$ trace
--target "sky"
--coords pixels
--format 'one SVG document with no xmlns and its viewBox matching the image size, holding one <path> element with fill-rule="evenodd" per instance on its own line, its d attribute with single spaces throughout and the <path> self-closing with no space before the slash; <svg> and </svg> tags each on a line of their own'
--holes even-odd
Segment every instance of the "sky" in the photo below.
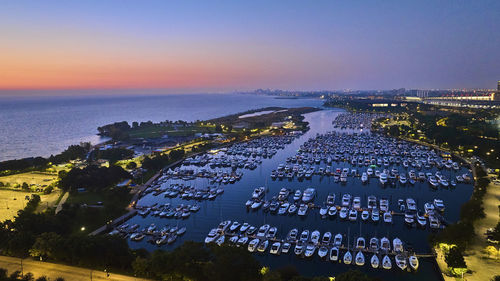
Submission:
<svg viewBox="0 0 500 281">
<path fill-rule="evenodd" d="M 454 88 L 495 88 L 500 76 L 500 0 L 453 0 L 315 1 L 273 0 L 231 1 L 170 1 L 88 0 L 84 1 L 24 0 L 9 1 L 0 0 L 0 95 L 17 90 L 96 89 L 162 89 L 166 92 L 178 93 L 221 92 L 243 91 L 264 88 L 291 90 L 313 90 L 417 88 L 421 89 Z"/>
</svg>

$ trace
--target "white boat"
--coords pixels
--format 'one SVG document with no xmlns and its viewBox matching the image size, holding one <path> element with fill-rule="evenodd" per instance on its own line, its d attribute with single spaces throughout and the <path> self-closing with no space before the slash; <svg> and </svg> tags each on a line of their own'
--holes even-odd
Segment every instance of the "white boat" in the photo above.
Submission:
<svg viewBox="0 0 500 281">
<path fill-rule="evenodd" d="M 262 201 L 255 201 L 251 204 L 250 208 L 253 210 L 256 210 L 260 208 L 262 205 Z"/>
<path fill-rule="evenodd" d="M 387 270 L 393 269 L 392 268 L 392 263 L 388 255 L 385 255 L 382 260 L 382 267 Z"/>
<path fill-rule="evenodd" d="M 293 197 L 293 200 L 296 201 L 300 200 L 302 196 L 302 194 L 301 190 L 296 190 Z"/>
<path fill-rule="evenodd" d="M 229 229 L 230 229 L 231 232 L 235 232 L 241 225 L 239 222 L 235 221 L 231 224 L 231 225 Z"/>
<path fill-rule="evenodd" d="M 269 239 L 274 239 L 276 237 L 277 231 L 277 227 L 271 227 L 268 231 L 266 235 L 266 238 Z"/>
<path fill-rule="evenodd" d="M 315 243 L 313 244 L 318 244 L 319 242 L 320 236 L 320 232 L 317 230 L 316 230 L 311 233 L 311 242 Z"/>
<path fill-rule="evenodd" d="M 328 248 L 325 246 L 321 246 L 318 250 L 318 255 L 320 258 L 324 258 L 328 253 Z"/>
<path fill-rule="evenodd" d="M 366 172 L 363 172 L 361 179 L 363 183 L 366 183 L 368 180 L 368 176 Z"/>
<path fill-rule="evenodd" d="M 352 221 L 356 221 L 357 219 L 358 214 L 357 210 L 353 209 L 352 208 L 349 212 L 349 220 Z"/>
<path fill-rule="evenodd" d="M 300 236 L 300 241 L 301 241 L 305 242 L 309 240 L 309 230 L 306 230 L 302 231 L 302 232 Z"/>
<path fill-rule="evenodd" d="M 352 255 L 350 251 L 347 251 L 344 255 L 343 260 L 344 264 L 348 264 L 347 265 L 351 264 L 352 260 Z"/>
<path fill-rule="evenodd" d="M 279 216 L 280 215 L 282 215 L 286 214 L 290 205 L 290 203 L 286 202 L 282 204 L 281 205 L 278 211 Z"/>
<path fill-rule="evenodd" d="M 307 245 L 304 252 L 304 256 L 307 257 L 312 257 L 310 256 L 314 255 L 316 249 L 316 245 L 311 241 L 312 242 L 307 243 Z"/>
<path fill-rule="evenodd" d="M 339 217 L 342 219 L 346 219 L 348 215 L 348 209 L 346 207 L 342 207 L 339 213 Z"/>
<path fill-rule="evenodd" d="M 239 239 L 239 237 L 237 236 L 232 236 L 231 238 L 230 236 L 229 243 L 232 244 L 236 244 Z"/>
<path fill-rule="evenodd" d="M 384 222 L 387 223 L 392 223 L 392 214 L 389 212 L 385 212 L 383 215 Z"/>
<path fill-rule="evenodd" d="M 407 264 L 406 259 L 402 254 L 397 254 L 395 257 L 396 264 L 401 270 L 405 270 L 407 268 Z"/>
<path fill-rule="evenodd" d="M 265 187 L 257 187 L 259 188 L 255 188 L 252 194 L 252 198 L 255 199 L 261 199 L 265 194 Z"/>
<path fill-rule="evenodd" d="M 380 214 L 378 209 L 377 208 L 373 208 L 371 214 L 371 218 L 373 222 L 378 222 L 380 219 Z"/>
<path fill-rule="evenodd" d="M 365 247 L 365 239 L 362 237 L 358 237 L 356 243 L 356 248 L 360 249 L 364 249 Z"/>
<path fill-rule="evenodd" d="M 288 209 L 288 213 L 290 214 L 294 214 L 296 213 L 298 209 L 297 205 L 294 204 L 290 204 L 289 208 Z"/>
<path fill-rule="evenodd" d="M 353 209 L 358 210 L 361 208 L 361 198 L 359 197 L 354 197 L 353 202 Z"/>
<path fill-rule="evenodd" d="M 238 247 L 242 246 L 246 244 L 248 242 L 249 238 L 245 236 L 241 237 L 240 237 L 236 243 Z"/>
<path fill-rule="evenodd" d="M 301 255 L 304 251 L 304 243 L 302 241 L 298 241 L 296 245 L 295 244 L 294 253 L 297 255 Z"/>
<path fill-rule="evenodd" d="M 363 221 L 366 221 L 370 216 L 370 215 L 369 211 L 365 210 L 363 210 L 361 214 L 361 217 Z"/>
<path fill-rule="evenodd" d="M 370 242 L 369 246 L 371 250 L 376 251 L 379 249 L 379 242 L 378 238 L 374 237 L 373 236 L 370 240 Z"/>
<path fill-rule="evenodd" d="M 219 224 L 218 229 L 222 231 L 224 231 L 230 226 L 231 222 L 230 220 L 226 220 L 228 221 L 224 221 Z"/>
<path fill-rule="evenodd" d="M 375 254 L 373 254 L 371 258 L 371 261 L 370 261 L 372 268 L 376 269 L 377 268 L 379 267 L 380 262 L 378 256 Z"/>
<path fill-rule="evenodd" d="M 320 209 L 319 213 L 321 217 L 326 217 L 328 211 L 328 207 L 326 206 L 322 206 Z"/>
<path fill-rule="evenodd" d="M 415 255 L 411 255 L 409 258 L 409 263 L 410 267 L 414 270 L 417 270 L 419 266 L 419 262 L 417 257 Z"/>
<path fill-rule="evenodd" d="M 247 231 L 250 226 L 250 224 L 245 222 L 240 228 L 240 232 L 243 233 Z"/>
<path fill-rule="evenodd" d="M 260 252 L 265 252 L 266 248 L 267 249 L 269 242 L 268 240 L 263 240 L 265 241 L 262 241 L 259 245 L 257 249 Z"/>
<path fill-rule="evenodd" d="M 287 242 L 285 242 L 284 244 L 283 242 L 281 249 L 281 253 L 287 254 L 289 251 L 291 247 L 291 244 Z"/>
<path fill-rule="evenodd" d="M 256 236 L 259 238 L 264 238 L 269 230 L 270 229 L 270 225 L 268 224 L 264 224 L 266 225 L 261 226 L 258 231 Z"/>
<path fill-rule="evenodd" d="M 292 241 L 292 242 L 297 240 L 298 234 L 298 230 L 295 228 L 291 230 L 290 231 L 287 236 L 287 241 Z"/>
<path fill-rule="evenodd" d="M 385 185 L 386 184 L 388 180 L 387 179 L 387 174 L 384 172 L 382 172 L 379 177 L 379 180 L 382 185 Z"/>
<path fill-rule="evenodd" d="M 348 207 L 350 205 L 351 199 L 351 195 L 349 194 L 345 194 L 342 196 L 342 200 L 341 205 L 344 207 Z"/>
<path fill-rule="evenodd" d="M 434 202 L 435 209 L 436 209 L 441 212 L 443 212 L 445 210 L 445 206 L 443 200 L 439 199 L 434 199 L 434 200 L 433 204 Z"/>
<path fill-rule="evenodd" d="M 394 238 L 393 241 L 393 250 L 396 252 L 401 252 L 399 253 L 403 252 L 403 245 L 402 241 L 398 238 Z"/>
<path fill-rule="evenodd" d="M 342 243 L 342 234 L 338 233 L 339 234 L 336 234 L 334 238 L 334 243 L 332 243 L 336 246 L 340 246 Z"/>
<path fill-rule="evenodd" d="M 214 242 L 219 246 L 220 246 L 224 243 L 225 239 L 225 237 L 226 236 L 222 235 Z"/>
<path fill-rule="evenodd" d="M 271 245 L 270 254 L 278 255 L 280 254 L 281 244 L 280 242 L 275 242 Z"/>
<path fill-rule="evenodd" d="M 360 251 L 356 254 L 355 258 L 355 262 L 357 264 L 355 265 L 362 266 L 365 264 L 365 259 L 364 254 Z"/>
<path fill-rule="evenodd" d="M 334 217 L 337 213 L 337 207 L 335 206 L 331 206 L 328 210 L 328 214 L 330 217 Z"/>
<path fill-rule="evenodd" d="M 205 242 L 206 244 L 214 242 L 218 237 L 219 235 L 218 229 L 211 229 L 206 238 L 205 237 Z"/>
<path fill-rule="evenodd" d="M 329 257 L 330 261 L 334 261 L 334 262 L 338 261 L 339 255 L 339 249 L 336 247 L 332 247 L 330 250 Z"/>
<path fill-rule="evenodd" d="M 322 238 L 322 244 L 326 245 L 330 244 L 330 243 L 332 236 L 331 232 L 325 232 Z"/>
<path fill-rule="evenodd" d="M 302 200 L 304 203 L 308 203 L 310 202 L 314 199 L 316 192 L 314 188 L 307 188 L 304 192 L 302 196 Z"/>
<path fill-rule="evenodd" d="M 390 240 L 388 238 L 384 237 L 380 240 L 380 249 L 387 252 L 390 251 Z"/>
<path fill-rule="evenodd" d="M 298 210 L 297 214 L 300 216 L 305 216 L 307 213 L 308 207 L 309 206 L 305 204 L 301 204 Z"/>
</svg>

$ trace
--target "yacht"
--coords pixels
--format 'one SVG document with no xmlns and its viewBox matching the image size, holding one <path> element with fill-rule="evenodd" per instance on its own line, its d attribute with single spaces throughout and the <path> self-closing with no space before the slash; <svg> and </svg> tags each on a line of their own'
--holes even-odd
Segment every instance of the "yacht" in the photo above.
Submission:
<svg viewBox="0 0 500 281">
<path fill-rule="evenodd" d="M 284 244 L 283 242 L 281 249 L 281 253 L 287 254 L 289 251 L 291 247 L 291 244 L 287 242 L 285 242 Z"/>
<path fill-rule="evenodd" d="M 274 239 L 276 237 L 277 231 L 277 227 L 270 227 L 265 237 L 268 239 Z"/>
<path fill-rule="evenodd" d="M 421 228 L 425 228 L 426 224 L 427 224 L 427 220 L 423 213 L 419 212 L 417 214 L 417 220 L 418 226 L 423 227 Z"/>
<path fill-rule="evenodd" d="M 331 218 L 332 217 L 336 216 L 337 212 L 337 207 L 335 206 L 331 206 L 328 210 L 328 214 Z"/>
<path fill-rule="evenodd" d="M 291 230 L 290 231 L 287 236 L 287 241 L 291 241 L 292 242 L 297 240 L 298 234 L 298 229 L 295 228 Z"/>
<path fill-rule="evenodd" d="M 281 207 L 280 205 L 278 212 L 278 215 L 282 215 L 286 214 L 290 205 L 290 203 L 286 202 L 282 204 L 281 203 Z"/>
<path fill-rule="evenodd" d="M 249 238 L 245 236 L 241 237 L 240 237 L 236 243 L 238 247 L 243 246 L 248 242 Z"/>
<path fill-rule="evenodd" d="M 373 236 L 370 240 L 370 249 L 374 251 L 377 251 L 379 248 L 379 242 L 378 238 L 374 237 Z"/>
<path fill-rule="evenodd" d="M 327 196 L 326 205 L 331 206 L 333 206 L 335 203 L 335 194 L 330 194 Z"/>
<path fill-rule="evenodd" d="M 211 229 L 206 238 L 205 237 L 205 242 L 206 244 L 214 242 L 219 236 L 219 232 L 218 229 Z"/>
<path fill-rule="evenodd" d="M 257 200 L 262 198 L 263 196 L 264 198 L 265 191 L 265 187 L 257 187 L 259 188 L 255 188 L 252 194 L 252 199 L 257 199 Z"/>
<path fill-rule="evenodd" d="M 375 196 L 373 195 L 369 195 L 367 201 L 368 199 L 368 209 L 372 209 L 377 208 L 377 200 Z"/>
<path fill-rule="evenodd" d="M 331 232 L 325 232 L 323 236 L 321 241 L 322 243 L 322 244 L 326 245 L 330 244 L 330 243 L 332 236 Z"/>
<path fill-rule="evenodd" d="M 435 209 L 436 209 L 441 212 L 444 212 L 445 208 L 445 206 L 443 200 L 439 199 L 434 199 L 434 203 Z"/>
<path fill-rule="evenodd" d="M 293 197 L 293 200 L 296 201 L 300 200 L 302 196 L 302 194 L 301 190 L 296 190 Z"/>
<path fill-rule="evenodd" d="M 371 261 L 370 261 L 372 268 L 377 269 L 379 266 L 380 262 L 378 256 L 375 254 L 373 254 L 371 258 Z"/>
<path fill-rule="evenodd" d="M 373 222 L 378 222 L 380 218 L 380 214 L 378 209 L 374 208 L 371 213 L 371 218 Z"/>
<path fill-rule="evenodd" d="M 301 241 L 305 242 L 309 240 L 309 230 L 306 230 L 302 231 L 302 232 L 300 236 L 300 241 Z"/>
<path fill-rule="evenodd" d="M 225 239 L 225 237 L 226 236 L 222 235 L 217 239 L 216 238 L 215 243 L 219 246 L 220 246 L 224 243 Z"/>
<path fill-rule="evenodd" d="M 250 226 L 250 224 L 245 222 L 245 224 L 244 222 L 240 228 L 240 232 L 242 233 L 245 233 L 248 229 Z"/>
<path fill-rule="evenodd" d="M 318 230 L 314 230 L 311 234 L 311 242 L 315 243 L 313 244 L 318 244 L 320 239 L 320 232 Z"/>
<path fill-rule="evenodd" d="M 380 199 L 380 210 L 383 212 L 387 212 L 389 209 L 389 202 L 387 198 L 384 198 Z"/>
<path fill-rule="evenodd" d="M 417 210 L 417 206 L 415 200 L 412 198 L 407 198 L 406 201 L 407 209 L 410 211 L 415 211 Z"/>
<path fill-rule="evenodd" d="M 399 178 L 400 183 L 403 185 L 405 185 L 407 182 L 407 178 L 405 174 L 401 174 Z"/>
<path fill-rule="evenodd" d="M 349 194 L 344 194 L 342 197 L 342 204 L 341 202 L 342 207 L 348 207 L 350 205 L 351 199 L 351 195 Z"/>
<path fill-rule="evenodd" d="M 322 218 L 326 217 L 327 213 L 329 208 L 326 206 L 322 206 L 320 209 L 319 213 Z"/>
<path fill-rule="evenodd" d="M 362 176 L 361 177 L 362 183 L 367 183 L 368 181 L 368 176 L 366 172 L 363 172 Z"/>
<path fill-rule="evenodd" d="M 366 221 L 370 216 L 370 215 L 369 211 L 365 210 L 363 210 L 361 214 L 361 217 L 363 221 Z"/>
<path fill-rule="evenodd" d="M 297 205 L 295 204 L 290 204 L 289 208 L 288 209 L 288 213 L 292 215 L 296 213 L 298 209 Z"/>
<path fill-rule="evenodd" d="M 382 185 L 385 185 L 387 183 L 388 179 L 388 177 L 386 173 L 384 172 L 382 172 L 379 177 L 379 180 Z"/>
<path fill-rule="evenodd" d="M 346 207 L 342 207 L 339 213 L 339 217 L 342 219 L 346 219 L 348 215 L 348 209 Z"/>
<path fill-rule="evenodd" d="M 414 213 L 410 212 L 406 211 L 408 212 L 405 212 L 405 217 L 404 219 L 406 224 L 410 225 L 410 226 L 414 224 L 415 220 L 415 216 Z"/>
<path fill-rule="evenodd" d="M 232 232 L 236 232 L 241 225 L 239 222 L 235 221 L 231 224 L 231 225 L 229 229 L 231 233 Z"/>
<path fill-rule="evenodd" d="M 356 243 L 356 248 L 360 249 L 364 249 L 366 245 L 365 240 L 363 237 L 358 237 Z"/>
<path fill-rule="evenodd" d="M 288 199 L 289 193 L 290 193 L 288 189 L 284 188 L 282 188 L 279 193 L 277 199 L 280 201 L 284 201 Z"/>
</svg>

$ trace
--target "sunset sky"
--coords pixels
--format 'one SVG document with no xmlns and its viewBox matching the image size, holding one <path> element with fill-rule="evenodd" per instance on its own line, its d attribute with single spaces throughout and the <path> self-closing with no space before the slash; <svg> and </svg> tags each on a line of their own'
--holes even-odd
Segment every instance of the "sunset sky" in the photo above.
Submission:
<svg viewBox="0 0 500 281">
<path fill-rule="evenodd" d="M 101 1 L 67 1 L 33 0 L 0 1 L 0 88 L 3 94 L 13 89 L 97 89 L 160 88 L 173 92 L 220 92 L 269 88 L 301 90 L 417 88 L 494 88 L 500 77 L 500 1 L 441 1 L 429 0 L 407 1 L 198 1 Z"/>
</svg>

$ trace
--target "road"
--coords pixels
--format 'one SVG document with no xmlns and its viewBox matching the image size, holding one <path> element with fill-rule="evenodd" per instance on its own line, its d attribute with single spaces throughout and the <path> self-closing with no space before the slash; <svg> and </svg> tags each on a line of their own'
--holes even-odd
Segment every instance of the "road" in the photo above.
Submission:
<svg viewBox="0 0 500 281">
<path fill-rule="evenodd" d="M 23 271 L 25 273 L 31 272 L 34 276 L 36 278 L 43 276 L 49 277 L 51 281 L 59 277 L 63 278 L 67 281 L 86 281 L 90 280 L 103 281 L 148 281 L 147 279 L 137 278 L 132 276 L 128 276 L 111 273 L 109 277 L 107 277 L 105 272 L 101 271 L 93 271 L 89 269 L 52 263 L 37 261 L 30 259 L 22 259 Z M 17 270 L 21 270 L 21 259 L 12 257 L 0 256 L 0 268 L 4 268 L 8 270 L 9 274 Z"/>
</svg>

